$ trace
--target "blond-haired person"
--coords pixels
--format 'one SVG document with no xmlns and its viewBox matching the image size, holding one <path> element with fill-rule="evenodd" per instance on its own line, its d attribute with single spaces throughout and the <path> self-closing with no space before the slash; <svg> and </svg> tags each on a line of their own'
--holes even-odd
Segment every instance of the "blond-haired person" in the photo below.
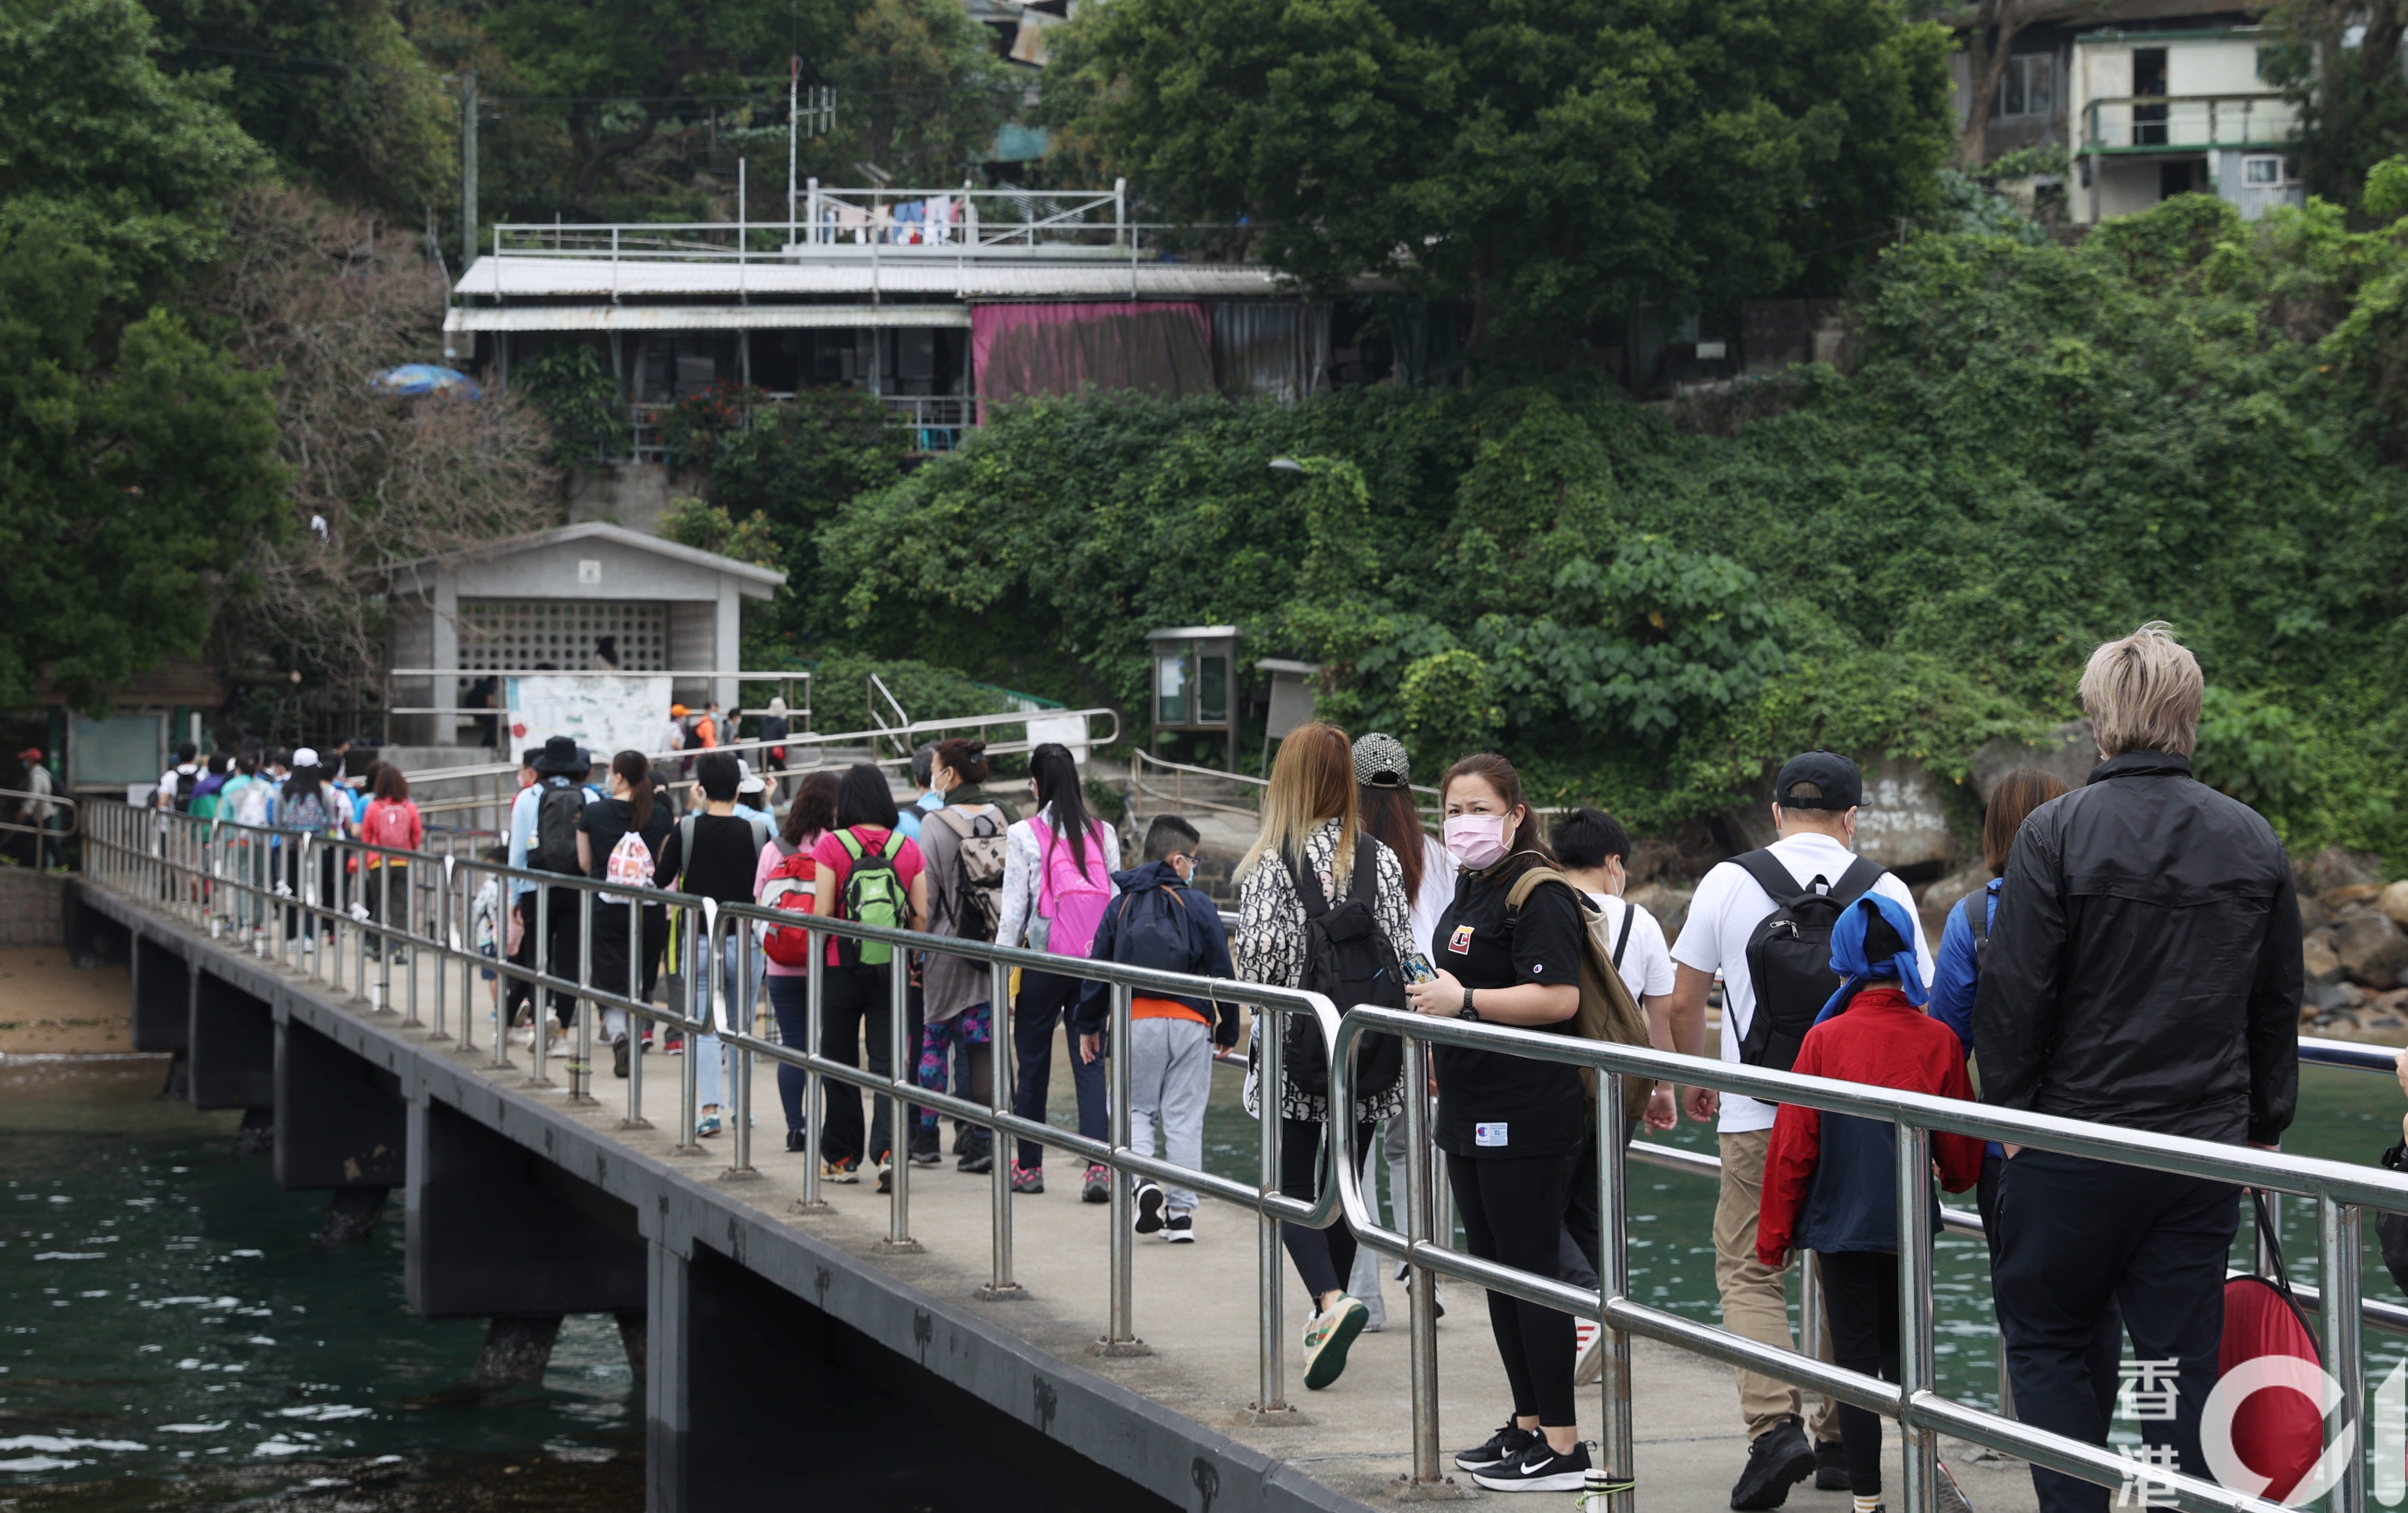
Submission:
<svg viewBox="0 0 2408 1513">
<path fill-rule="evenodd" d="M 1307 962 L 1307 910 L 1295 876 L 1305 871 L 1332 908 L 1344 906 L 1361 869 L 1368 865 L 1369 904 L 1378 926 L 1400 962 L 1414 950 L 1402 868 L 1395 852 L 1361 828 L 1352 746 L 1342 730 L 1316 721 L 1295 730 L 1283 739 L 1263 799 L 1261 835 L 1238 867 L 1240 922 L 1230 944 L 1239 979 L 1291 988 L 1302 987 Z M 1335 1380 L 1369 1316 L 1363 1304 L 1345 1291 L 1357 1246 L 1342 1220 L 1324 1231 L 1283 1223 L 1282 1238 L 1312 1300 L 1313 1314 L 1304 1333 L 1306 1386 L 1318 1390 Z M 1311 1201 L 1317 1192 L 1328 1101 L 1321 1088 L 1299 1086 L 1286 1063 L 1280 1087 L 1264 1096 L 1258 1087 L 1260 1034 L 1251 1042 L 1246 1100 L 1250 1113 L 1281 1119 L 1281 1181 L 1283 1193 Z M 1376 1121 L 1403 1112 L 1401 1084 L 1395 1083 L 1361 1100 L 1345 1155 L 1359 1167 Z"/>
<path fill-rule="evenodd" d="M 2194 779 L 2191 763 L 2203 689 L 2199 664 L 2166 625 L 2153 622 L 2096 649 L 2079 685 L 2102 760 L 2084 787 L 2035 808 L 2015 835 L 1974 1004 L 1973 1033 L 1985 1102 L 2040 1113 L 2227 1144 L 2272 1146 L 2292 1119 L 2297 1091 L 2296 1028 L 2302 979 L 2300 923 L 2286 856 L 2269 823 L 2246 806 Z M 2230 1185 L 2009 1145 L 1996 1199 L 2000 1234 L 1993 1288 L 2018 1418 L 2028 1425 L 2103 1447 L 2102 1386 L 2092 1378 L 2091 1333 L 2110 1303 L 2119 1306 L 2138 1361 L 2177 1361 L 2175 1417 L 2141 1424 L 2149 1445 L 2172 1447 L 2181 1470 L 2208 1477 L 2199 1437 L 2202 1407 L 2217 1378 L 2226 1261 L 2236 1229 L 2239 1191 Z M 2104 1513 L 2108 1489 L 2033 1467 L 2042 1513 Z"/>
</svg>

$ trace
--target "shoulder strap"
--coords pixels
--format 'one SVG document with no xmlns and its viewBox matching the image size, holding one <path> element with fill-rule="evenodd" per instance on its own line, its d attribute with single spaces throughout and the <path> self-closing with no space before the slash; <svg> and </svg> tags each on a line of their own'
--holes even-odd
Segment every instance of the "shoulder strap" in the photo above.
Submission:
<svg viewBox="0 0 2408 1513">
<path fill-rule="evenodd" d="M 931 816 L 962 839 L 970 838 L 973 833 L 974 818 L 967 818 L 958 813 L 953 806 L 931 811 Z"/>
<path fill-rule="evenodd" d="M 1964 901 L 1965 917 L 1974 946 L 1977 964 L 1980 953 L 1989 933 L 1989 903 L 1992 896 L 1986 886 L 1970 894 Z"/>
<path fill-rule="evenodd" d="M 1309 865 L 1309 857 L 1283 851 L 1282 860 L 1309 921 L 1320 919 L 1329 911 L 1329 905 L 1316 872 Z"/>
<path fill-rule="evenodd" d="M 1625 910 L 1625 916 L 1615 939 L 1611 957 L 1612 964 L 1619 971 L 1625 955 L 1638 908 L 1627 899 L 1622 899 Z"/>
<path fill-rule="evenodd" d="M 898 856 L 902 845 L 909 839 L 897 826 L 888 832 L 887 838 L 881 849 L 881 856 L 890 862 Z"/>
<path fill-rule="evenodd" d="M 1378 841 L 1367 833 L 1357 833 L 1349 892 L 1349 898 L 1376 910 Z"/>
<path fill-rule="evenodd" d="M 864 849 L 853 828 L 847 827 L 836 832 L 838 841 L 852 862 L 858 863 L 864 855 Z"/>
<path fill-rule="evenodd" d="M 689 874 L 693 864 L 698 814 L 690 812 L 679 821 L 679 832 L 681 838 L 681 881 L 684 880 L 685 875 Z"/>
<path fill-rule="evenodd" d="M 1560 871 L 1541 865 L 1526 868 L 1516 879 L 1508 893 L 1507 907 L 1509 913 L 1517 912 L 1540 885 L 1551 879 L 1570 888 L 1570 881 Z"/>
<path fill-rule="evenodd" d="M 1771 855 L 1768 849 L 1759 849 L 1729 859 L 1753 878 L 1772 899 L 1777 906 L 1803 892 L 1795 877 L 1781 860 Z"/>
<path fill-rule="evenodd" d="M 1886 873 L 1885 869 L 1865 857 L 1857 856 L 1832 886 L 1830 896 L 1843 906 L 1854 902 L 1870 890 Z"/>
</svg>

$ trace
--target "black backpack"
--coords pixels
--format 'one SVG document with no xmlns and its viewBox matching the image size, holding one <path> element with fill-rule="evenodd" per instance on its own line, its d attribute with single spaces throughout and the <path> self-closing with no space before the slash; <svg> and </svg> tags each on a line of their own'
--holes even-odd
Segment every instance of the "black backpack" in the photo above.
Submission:
<svg viewBox="0 0 2408 1513">
<path fill-rule="evenodd" d="M 1969 896 L 1966 901 L 1966 920 L 1972 938 L 1974 958 L 1974 978 L 1978 982 L 1984 959 L 1991 937 L 1989 915 L 1991 895 L 1986 885 Z"/>
<path fill-rule="evenodd" d="M 180 813 L 190 813 L 194 801 L 200 772 L 196 769 L 191 771 L 179 771 L 173 802 L 174 810 Z"/>
<path fill-rule="evenodd" d="M 1399 1010 L 1408 1006 L 1404 980 L 1394 949 L 1378 923 L 1374 906 L 1378 843 L 1369 835 L 1358 835 L 1347 896 L 1335 908 L 1329 904 L 1314 868 L 1293 854 L 1282 858 L 1306 914 L 1302 989 L 1326 994 L 1341 1012 L 1361 1004 Z M 1288 1085 L 1300 1092 L 1327 1096 L 1329 1073 L 1326 1047 L 1310 1015 L 1289 1014 L 1283 1035 L 1283 1073 Z M 1392 1035 L 1366 1036 L 1358 1054 L 1357 1106 L 1390 1090 L 1402 1071 L 1402 1042 Z"/>
<path fill-rule="evenodd" d="M 1741 1045 L 1742 1063 L 1783 1072 L 1791 1069 L 1803 1037 L 1842 980 L 1830 968 L 1830 938 L 1840 915 L 1885 875 L 1883 867 L 1858 856 L 1833 884 L 1817 875 L 1802 892 L 1787 867 L 1768 850 L 1758 849 L 1732 859 L 1773 899 L 1774 910 L 1756 925 L 1746 947 L 1746 960 L 1756 1002 L 1749 1026 Z"/>
<path fill-rule="evenodd" d="M 528 864 L 531 869 L 571 875 L 581 874 L 577 845 L 586 793 L 580 786 L 572 783 L 555 787 L 546 786 L 539 798 L 536 828 L 536 843 L 529 851 Z"/>
</svg>

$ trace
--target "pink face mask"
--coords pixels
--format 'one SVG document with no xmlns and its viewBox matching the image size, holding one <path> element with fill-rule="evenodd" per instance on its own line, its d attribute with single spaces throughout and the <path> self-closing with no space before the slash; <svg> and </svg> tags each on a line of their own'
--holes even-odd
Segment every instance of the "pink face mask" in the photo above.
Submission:
<svg viewBox="0 0 2408 1513">
<path fill-rule="evenodd" d="M 1509 815 L 1466 814 L 1446 818 L 1442 828 L 1443 845 L 1466 867 L 1477 871 L 1492 865 L 1507 855 Z"/>
</svg>

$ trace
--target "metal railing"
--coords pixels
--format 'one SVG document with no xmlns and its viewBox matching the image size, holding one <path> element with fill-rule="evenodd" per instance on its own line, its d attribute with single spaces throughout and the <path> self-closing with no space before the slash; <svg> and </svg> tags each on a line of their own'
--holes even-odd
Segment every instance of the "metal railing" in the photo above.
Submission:
<svg viewBox="0 0 2408 1513">
<path fill-rule="evenodd" d="M 1413 1479 L 1440 1480 L 1434 1283 L 1441 1274 L 1604 1324 L 1598 1506 L 1625 1513 L 1634 1508 L 1629 1338 L 1636 1334 L 1896 1419 L 1908 1449 L 1901 1509 L 1932 1513 L 1940 1432 L 2109 1487 L 2138 1482 L 2193 1513 L 2274 1513 L 2278 1505 L 1956 1402 L 1935 1389 L 1930 1135 L 1953 1133 L 2301 1197 L 2316 1205 L 2320 1288 L 2293 1291 L 2318 1310 L 2327 1364 L 2349 1407 L 2327 1420 L 2328 1444 L 2363 1433 L 2360 1321 L 2408 1334 L 2408 1309 L 2363 1299 L 2359 1283 L 2361 1209 L 2408 1212 L 2408 1178 L 2373 1168 L 2254 1150 L 1532 1031 L 1360 1006 L 1343 1014 L 1318 993 L 1167 973 L 651 890 L 625 915 L 629 981 L 605 984 L 594 973 L 595 912 L 614 888 L 590 879 L 97 803 L 84 806 L 84 868 L 93 880 L 208 932 L 423 1027 L 421 972 L 392 981 L 395 949 L 433 960 L 431 1039 L 475 1055 L 475 1020 L 488 1017 L 490 1066 L 509 1067 L 502 983 L 519 982 L 538 1006 L 526 1088 L 552 1088 L 541 1004 L 550 995 L 574 1003 L 566 1101 L 591 1108 L 594 1016 L 613 1012 L 685 1035 L 677 1155 L 701 1156 L 694 1136 L 702 1037 L 715 1035 L 732 1059 L 728 1181 L 752 1180 L 750 1118 L 755 1057 L 804 1071 L 806 1129 L 822 1132 L 831 1080 L 891 1101 L 892 1161 L 885 1247 L 910 1251 L 910 1121 L 920 1108 L 993 1132 L 990 1300 L 1016 1297 L 1007 1140 L 1026 1137 L 1111 1171 L 1108 1325 L 1098 1353 L 1144 1354 L 1136 1328 L 1130 1212 L 1136 1178 L 1175 1184 L 1254 1214 L 1258 1231 L 1258 1413 L 1285 1414 L 1283 1221 L 1319 1228 L 1342 1220 L 1371 1250 L 1408 1263 Z M 1403 1035 L 1405 1087 L 1425 1086 L 1431 1043 L 1598 1069 L 1599 1289 L 1591 1291 L 1478 1258 L 1440 1238 L 1426 1099 L 1405 1099 L 1407 1170 L 1401 1230 L 1382 1226 L 1354 1161 L 1328 1163 L 1335 1178 L 1310 1203 L 1280 1192 L 1280 1119 L 1263 1118 L 1253 1185 L 1134 1151 L 1126 1057 L 1112 1059 L 1108 1138 L 1098 1141 L 1013 1112 L 1012 1058 L 995 1054 L 990 1098 L 982 1104 L 917 1084 L 902 1042 L 908 974 L 889 969 L 886 1074 L 823 1053 L 827 941 L 845 938 L 969 958 L 986 964 L 996 1047 L 1011 1045 L 1009 973 L 1020 967 L 1106 985 L 1113 1046 L 1127 1046 L 1133 996 L 1140 992 L 1211 998 L 1252 1008 L 1265 1103 L 1278 1094 L 1285 1016 L 1312 1015 L 1333 1067 L 1328 1127 L 1348 1132 L 1355 1122 L 1354 1051 L 1368 1033 Z M 1901 1380 L 1887 1382 L 1637 1303 L 1628 1294 L 1628 1160 L 1708 1175 L 1714 1158 L 1619 1138 L 1624 1078 L 1664 1079 L 1894 1124 L 1898 1150 Z M 803 1045 L 786 1045 L 762 1023 L 759 930 L 781 926 L 808 931 Z M 529 885 L 535 946 L 527 962 L 469 949 L 473 903 L 490 882 L 507 907 L 513 884 Z M 682 1006 L 646 1002 L 637 992 L 647 908 L 667 914 L 681 946 Z M 2309 1040 L 2307 1060 L 2387 1071 L 2389 1051 Z M 2336 1513 L 2366 1513 L 2365 1460 L 2351 1455 L 2328 1505 Z M 632 1055 L 624 1128 L 645 1128 L 642 1056 Z M 574 973 L 551 943 L 559 908 L 578 911 Z M 799 1214 L 824 1213 L 817 1160 L 805 1161 Z M 470 1013 L 479 968 L 496 974 L 491 1015 Z M 1976 1216 L 1943 1210 L 1945 1228 L 1979 1234 Z M 409 903 L 393 909 L 396 872 Z"/>
<path fill-rule="evenodd" d="M 62 843 L 76 832 L 79 801 L 54 792 L 42 792 L 0 788 L 0 833 L 32 835 L 50 842 Z M 51 812 L 39 822 L 25 820 L 24 812 L 36 803 L 52 806 Z"/>
<path fill-rule="evenodd" d="M 2328 1446 L 2360 1434 L 2365 1392 L 2360 1347 L 2360 1209 L 2408 1212 L 2408 1178 L 2375 1169 L 2244 1149 L 1523 1029 L 1359 1006 L 1345 1013 L 1331 1051 L 1333 1127 L 1349 1128 L 1357 1105 L 1353 1051 L 1368 1033 L 1403 1035 L 1407 1086 L 1421 1086 L 1429 1044 L 1450 1045 L 1597 1070 L 1600 1288 L 1592 1291 L 1475 1257 L 1433 1235 L 1434 1192 L 1418 1100 L 1410 1100 L 1405 1231 L 1381 1226 L 1350 1163 L 1335 1168 L 1346 1221 L 1363 1245 L 1412 1266 L 1413 1479 L 1439 1480 L 1436 1362 L 1428 1277 L 1442 1274 L 1604 1325 L 1600 1486 L 1613 1513 L 1631 1513 L 1634 1478 L 1629 1339 L 1636 1335 L 1784 1380 L 1898 1420 L 1907 1449 L 1901 1506 L 1911 1513 L 1932 1513 L 1937 1489 L 1936 1443 L 1940 1432 L 2098 1484 L 2142 1487 L 2196 1513 L 2272 1513 L 2279 1505 L 1961 1404 L 1936 1392 L 1932 1291 L 1932 1133 L 1956 1134 L 2302 1197 L 2318 1206 L 2319 1311 L 2327 1368 L 2341 1387 L 2344 1410 L 2327 1420 Z M 1627 1159 L 1620 1115 L 1625 1078 L 1669 1081 L 1892 1123 L 1897 1144 L 1901 1380 L 1888 1382 L 1683 1318 L 1628 1296 Z M 2353 1452 L 2327 1505 L 2335 1513 L 2365 1513 L 2365 1459 Z"/>
<path fill-rule="evenodd" d="M 2082 139 L 2076 152 L 2147 151 L 2163 149 L 2262 147 L 2274 150 L 2290 142 L 2297 133 L 2298 106 L 2277 94 L 2102 96 L 2084 104 Z"/>
</svg>

